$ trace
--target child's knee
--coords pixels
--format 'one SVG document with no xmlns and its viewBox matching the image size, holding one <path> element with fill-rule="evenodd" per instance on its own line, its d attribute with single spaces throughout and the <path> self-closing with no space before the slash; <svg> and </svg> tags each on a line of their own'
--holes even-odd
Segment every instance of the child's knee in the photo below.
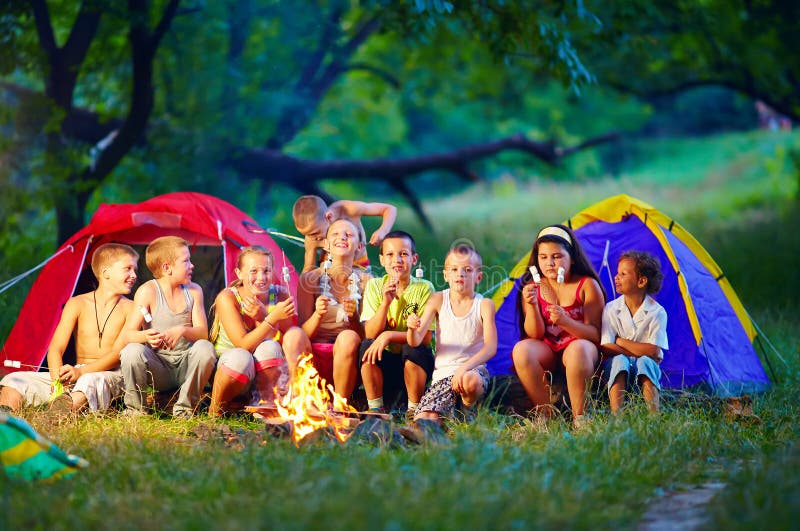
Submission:
<svg viewBox="0 0 800 531">
<path fill-rule="evenodd" d="M 191 348 L 190 353 L 196 360 L 199 365 L 204 366 L 209 366 L 213 367 L 216 363 L 217 359 L 215 350 L 212 343 L 210 341 L 201 339 L 194 343 Z"/>
<path fill-rule="evenodd" d="M 345 330 L 338 334 L 334 344 L 334 347 L 337 352 L 346 353 L 355 357 L 359 349 L 361 342 L 361 337 L 354 330 Z"/>
<path fill-rule="evenodd" d="M 255 372 L 253 356 L 247 350 L 240 348 L 233 348 L 223 352 L 219 358 L 218 362 L 218 373 L 222 372 L 227 374 L 235 379 L 243 378 L 247 381 L 252 380 Z"/>
<path fill-rule="evenodd" d="M 484 386 L 483 379 L 476 371 L 470 371 L 465 374 L 464 381 L 464 388 L 467 395 L 473 397 L 478 397 L 482 395 L 484 391 Z"/>
<path fill-rule="evenodd" d="M 306 334 L 300 327 L 292 327 L 284 334 L 283 341 L 283 348 L 285 352 L 290 351 L 288 352 L 298 353 L 304 350 L 310 350 L 310 343 Z"/>
<path fill-rule="evenodd" d="M 268 340 L 260 343 L 251 357 L 254 357 L 259 367 L 264 368 L 281 364 L 283 362 L 284 356 L 283 350 L 278 342 L 273 340 Z"/>
<path fill-rule="evenodd" d="M 120 354 L 120 365 L 122 368 L 134 366 L 145 362 L 146 358 L 145 353 L 147 347 L 143 344 L 137 343 L 130 343 L 121 349 Z"/>
</svg>

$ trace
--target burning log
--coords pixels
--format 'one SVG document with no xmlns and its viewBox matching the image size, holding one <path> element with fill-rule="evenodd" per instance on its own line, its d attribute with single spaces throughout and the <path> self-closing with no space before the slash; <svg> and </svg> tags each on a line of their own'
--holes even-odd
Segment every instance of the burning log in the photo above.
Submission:
<svg viewBox="0 0 800 531">
<path fill-rule="evenodd" d="M 288 393 L 275 402 L 274 407 L 268 405 L 248 406 L 245 410 L 264 419 L 271 426 L 280 426 L 285 424 L 291 432 L 293 441 L 297 447 L 303 439 L 321 430 L 330 431 L 340 443 L 348 439 L 362 417 L 353 407 L 320 377 L 311 360 L 311 353 L 300 356 L 294 377 L 290 384 Z"/>
</svg>

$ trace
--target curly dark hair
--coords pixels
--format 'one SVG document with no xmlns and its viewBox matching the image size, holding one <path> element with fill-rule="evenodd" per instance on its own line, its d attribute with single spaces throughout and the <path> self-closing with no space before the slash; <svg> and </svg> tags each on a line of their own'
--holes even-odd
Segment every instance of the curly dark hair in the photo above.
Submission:
<svg viewBox="0 0 800 531">
<path fill-rule="evenodd" d="M 620 255 L 619 261 L 625 260 L 629 260 L 633 262 L 637 274 L 647 279 L 646 293 L 651 295 L 659 292 L 661 288 L 663 279 L 663 274 L 661 270 L 661 264 L 658 258 L 648 252 L 638 251 L 626 251 Z"/>
</svg>

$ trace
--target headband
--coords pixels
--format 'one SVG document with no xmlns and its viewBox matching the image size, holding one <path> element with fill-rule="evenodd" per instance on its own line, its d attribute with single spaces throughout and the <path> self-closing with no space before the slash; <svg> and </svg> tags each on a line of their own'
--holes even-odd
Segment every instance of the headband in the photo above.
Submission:
<svg viewBox="0 0 800 531">
<path fill-rule="evenodd" d="M 563 229 L 559 227 L 555 226 L 546 227 L 540 231 L 537 237 L 537 241 L 545 236 L 555 236 L 560 238 L 566 241 L 571 247 L 572 241 L 568 233 Z"/>
</svg>

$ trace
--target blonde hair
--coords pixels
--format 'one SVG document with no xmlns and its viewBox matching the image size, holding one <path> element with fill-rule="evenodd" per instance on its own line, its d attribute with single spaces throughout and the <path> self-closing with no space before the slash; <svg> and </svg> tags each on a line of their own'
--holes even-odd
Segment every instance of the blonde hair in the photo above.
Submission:
<svg viewBox="0 0 800 531">
<path fill-rule="evenodd" d="M 146 265 L 156 279 L 162 276 L 161 268 L 163 264 L 169 263 L 176 259 L 178 250 L 183 247 L 189 247 L 188 242 L 182 238 L 175 236 L 163 236 L 155 239 L 147 246 L 145 256 Z"/>
<path fill-rule="evenodd" d="M 103 269 L 109 267 L 123 256 L 129 256 L 138 262 L 139 254 L 133 248 L 125 244 L 113 243 L 108 243 L 100 246 L 93 252 L 91 263 L 91 268 L 95 277 L 99 279 Z"/>
<path fill-rule="evenodd" d="M 256 245 L 242 248 L 237 258 L 237 268 L 241 270 L 245 259 L 250 255 L 265 256 L 268 258 L 274 268 L 274 256 L 270 251 L 262 246 Z M 216 308 L 216 299 L 209 309 L 209 314 L 213 315 L 211 327 L 209 333 L 209 338 L 212 343 L 215 343 L 219 335 L 220 325 L 220 320 Z M 237 278 L 228 284 L 228 288 L 241 286 L 243 283 L 242 279 Z"/>
<path fill-rule="evenodd" d="M 293 206 L 292 213 L 294 223 L 297 228 L 305 227 L 316 221 L 323 221 L 328 208 L 325 202 L 319 197 L 315 195 L 306 195 L 301 197 L 296 200 Z"/>
<path fill-rule="evenodd" d="M 258 245 L 253 246 L 249 246 L 242 248 L 237 258 L 237 269 L 241 270 L 245 259 L 247 256 L 254 255 L 266 256 L 270 261 L 274 269 L 274 256 L 269 250 L 262 246 Z M 243 282 L 242 280 L 237 278 L 230 283 L 228 287 L 242 286 Z"/>
<path fill-rule="evenodd" d="M 472 260 L 474 261 L 478 269 L 482 269 L 482 258 L 479 252 L 471 245 L 464 243 L 458 243 L 453 245 L 445 255 L 445 264 L 450 256 L 455 254 L 468 256 Z"/>
</svg>

